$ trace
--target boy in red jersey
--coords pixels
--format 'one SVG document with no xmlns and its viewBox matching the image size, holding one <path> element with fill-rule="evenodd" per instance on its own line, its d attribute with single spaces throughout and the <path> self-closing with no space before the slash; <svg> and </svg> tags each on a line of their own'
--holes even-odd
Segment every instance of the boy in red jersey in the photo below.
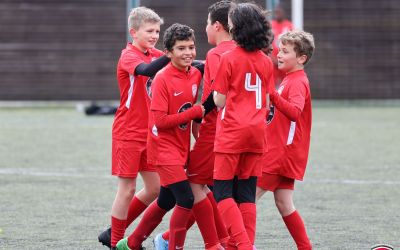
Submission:
<svg viewBox="0 0 400 250">
<path fill-rule="evenodd" d="M 270 43 L 268 36 L 270 24 L 262 10 L 256 5 L 249 3 L 241 3 L 231 9 L 228 19 L 231 33 L 238 46 L 234 49 L 222 55 L 218 72 L 215 79 L 214 86 L 215 93 L 214 100 L 218 107 L 223 108 L 218 115 L 214 149 L 215 154 L 214 175 L 214 196 L 218 203 L 218 208 L 224 221 L 228 231 L 236 244 L 235 249 L 243 249 L 248 250 L 253 249 L 255 237 L 256 211 L 255 198 L 257 177 L 261 175 L 261 167 L 260 163 L 264 149 L 265 118 L 267 111 L 268 90 L 273 84 L 273 65 L 271 59 L 264 55 L 261 49 L 268 47 Z"/>
<path fill-rule="evenodd" d="M 294 30 L 293 29 L 293 24 L 286 17 L 283 7 L 279 4 L 275 6 L 274 11 L 274 18 L 271 22 L 271 25 L 274 36 L 274 40 L 272 44 L 273 45 L 273 49 L 271 55 L 270 55 L 274 64 L 274 77 L 276 86 L 278 86 L 284 77 L 286 72 L 282 72 L 278 67 L 277 57 L 278 51 L 278 40 L 280 36 L 288 31 Z"/>
<path fill-rule="evenodd" d="M 268 134 L 268 151 L 264 154 L 263 167 L 263 177 L 258 179 L 257 190 L 257 200 L 267 191 L 274 192 L 275 203 L 289 231 L 296 243 L 298 249 L 307 250 L 312 248 L 311 243 L 307 235 L 303 221 L 300 215 L 296 210 L 293 203 L 294 181 L 303 179 L 308 158 L 312 117 L 311 106 L 311 97 L 309 83 L 307 76 L 304 71 L 304 66 L 311 58 L 315 48 L 313 36 L 307 32 L 301 31 L 291 31 L 281 36 L 279 45 L 278 62 L 279 69 L 287 74 L 280 85 L 279 90 L 269 94 L 273 105 L 268 120 L 267 132 Z"/>
<path fill-rule="evenodd" d="M 118 176 L 118 190 L 111 211 L 111 228 L 99 235 L 99 241 L 113 249 L 117 242 L 123 238 L 126 229 L 133 220 L 142 213 L 147 206 L 157 197 L 159 188 L 159 177 L 155 169 L 147 164 L 146 150 L 147 128 L 148 113 L 150 101 L 146 90 L 151 83 L 149 76 L 153 76 L 156 72 L 168 63 L 169 59 L 160 51 L 154 48 L 159 36 L 160 26 L 163 21 L 153 10 L 143 7 L 133 8 L 128 19 L 129 32 L 134 42 L 128 44 L 121 54 L 117 68 L 117 75 L 120 92 L 120 105 L 115 115 L 112 131 L 112 175 Z M 139 171 L 144 181 L 144 188 L 134 197 L 136 186 L 136 179 Z"/>
<path fill-rule="evenodd" d="M 188 228 L 191 227 L 195 220 L 203 237 L 206 249 L 211 246 L 215 245 L 215 241 L 219 241 L 222 245 L 226 245 L 229 237 L 224 224 L 218 212 L 217 205 L 212 193 L 206 185 L 213 185 L 214 154 L 213 150 L 214 146 L 215 131 L 216 127 L 217 111 L 214 104 L 209 111 L 206 107 L 206 114 L 201 124 L 193 122 L 193 134 L 196 139 L 193 150 L 190 153 L 188 165 L 186 173 L 188 177 L 194 196 L 193 216 L 188 224 Z M 207 53 L 205 65 L 203 87 L 202 102 L 205 106 L 207 102 L 207 98 L 211 95 L 213 82 L 218 68 L 221 55 L 226 52 L 231 50 L 236 46 L 229 33 L 228 24 L 228 13 L 232 5 L 230 1 L 223 0 L 213 4 L 208 9 L 208 14 L 206 31 L 209 43 L 216 46 Z M 161 250 L 168 248 L 169 230 L 163 234 L 158 234 L 154 240 L 155 250 Z M 199 133 L 195 128 L 200 128 Z"/>
<path fill-rule="evenodd" d="M 174 24 L 165 31 L 164 38 L 164 47 L 166 48 L 167 56 L 171 58 L 171 63 L 162 70 L 155 76 L 152 86 L 151 116 L 149 122 L 148 145 L 149 156 L 148 160 L 149 164 L 154 165 L 159 173 L 161 186 L 158 199 L 150 205 L 136 229 L 129 237 L 118 242 L 117 249 L 121 250 L 134 249 L 140 249 L 141 244 L 161 221 L 163 217 L 169 210 L 174 209 L 170 222 L 170 230 L 169 249 L 183 249 L 186 233 L 186 224 L 191 214 L 194 198 L 184 168 L 189 154 L 190 142 L 191 119 L 202 118 L 205 108 L 201 105 L 193 105 L 197 98 L 197 92 L 202 76 L 200 71 L 191 65 L 196 55 L 194 31 L 188 25 Z"/>
</svg>

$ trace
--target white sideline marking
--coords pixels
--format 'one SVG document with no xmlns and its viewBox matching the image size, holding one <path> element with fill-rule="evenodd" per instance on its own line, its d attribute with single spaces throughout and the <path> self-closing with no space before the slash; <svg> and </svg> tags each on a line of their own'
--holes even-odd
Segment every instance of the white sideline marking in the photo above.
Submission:
<svg viewBox="0 0 400 250">
<path fill-rule="evenodd" d="M 28 176 L 51 177 L 66 177 L 85 178 L 92 177 L 107 178 L 111 178 L 111 175 L 98 175 L 77 173 L 55 172 L 47 172 L 41 171 L 37 169 L 27 168 L 0 168 L 0 175 L 24 175 Z M 302 185 L 306 185 L 308 183 L 336 184 L 357 185 L 400 185 L 400 181 L 367 180 L 337 179 L 322 179 L 318 180 L 312 179 L 308 179 L 304 182 L 302 182 Z M 88 168 L 85 169 L 88 170 Z"/>
<path fill-rule="evenodd" d="M 110 175 L 98 175 L 77 173 L 56 172 L 47 172 L 41 171 L 37 169 L 28 168 L 0 168 L 0 175 L 24 175 L 29 176 L 50 177 L 66 177 L 85 178 L 92 177 L 109 178 L 112 176 Z"/>
</svg>

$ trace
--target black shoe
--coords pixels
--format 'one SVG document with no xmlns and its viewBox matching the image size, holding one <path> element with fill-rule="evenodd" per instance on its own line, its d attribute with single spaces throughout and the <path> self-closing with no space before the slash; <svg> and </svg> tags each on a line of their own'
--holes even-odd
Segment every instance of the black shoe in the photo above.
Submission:
<svg viewBox="0 0 400 250">
<path fill-rule="evenodd" d="M 98 240 L 99 242 L 108 247 L 111 249 L 111 227 L 107 229 L 100 234 L 99 233 Z M 114 249 L 116 249 L 115 247 Z"/>
</svg>

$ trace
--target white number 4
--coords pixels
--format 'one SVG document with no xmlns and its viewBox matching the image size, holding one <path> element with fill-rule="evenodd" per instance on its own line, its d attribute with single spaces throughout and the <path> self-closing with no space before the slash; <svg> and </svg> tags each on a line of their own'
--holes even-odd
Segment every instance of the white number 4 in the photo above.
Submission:
<svg viewBox="0 0 400 250">
<path fill-rule="evenodd" d="M 256 83 L 253 85 L 251 85 L 251 73 L 246 73 L 245 80 L 245 89 L 248 91 L 254 91 L 256 95 L 256 109 L 261 109 L 262 107 L 262 101 L 261 84 L 261 80 L 257 73 L 256 76 Z"/>
</svg>

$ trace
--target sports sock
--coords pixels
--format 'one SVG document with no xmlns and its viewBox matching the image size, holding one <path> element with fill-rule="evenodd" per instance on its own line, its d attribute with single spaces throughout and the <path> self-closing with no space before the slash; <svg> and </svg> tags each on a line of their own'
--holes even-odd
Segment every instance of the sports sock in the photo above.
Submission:
<svg viewBox="0 0 400 250">
<path fill-rule="evenodd" d="M 217 203 L 212 192 L 208 192 L 207 196 L 212 206 L 214 214 L 214 219 L 217 232 L 219 240 L 223 247 L 225 247 L 229 239 L 229 235 L 224 223 L 219 212 L 217 207 Z"/>
<path fill-rule="evenodd" d="M 128 238 L 128 244 L 129 248 L 134 249 L 138 248 L 141 244 L 160 223 L 161 222 L 163 217 L 167 212 L 167 210 L 165 210 L 159 207 L 157 202 L 153 202 L 146 210 L 143 216 L 143 217 L 134 231 Z"/>
<path fill-rule="evenodd" d="M 186 228 L 188 230 L 192 227 L 195 222 L 195 218 L 193 214 L 192 212 L 189 218 L 187 223 Z M 169 229 L 162 234 L 162 238 L 165 240 L 169 240 L 169 234 L 170 236 L 169 230 Z"/>
<path fill-rule="evenodd" d="M 219 240 L 215 226 L 213 211 L 212 205 L 207 197 L 202 200 L 194 205 L 192 209 L 195 218 L 198 226 L 203 238 L 205 246 L 205 249 L 208 249 L 219 244 Z"/>
<path fill-rule="evenodd" d="M 311 250 L 312 246 L 310 241 L 307 235 L 303 220 L 302 219 L 300 215 L 297 211 L 297 210 L 287 216 L 283 217 L 282 217 L 287 227 L 297 246 L 298 250 Z"/>
<path fill-rule="evenodd" d="M 239 206 L 242 215 L 245 228 L 249 238 L 251 244 L 254 245 L 256 228 L 256 204 L 254 203 L 241 203 Z"/>
<path fill-rule="evenodd" d="M 228 231 L 230 231 L 230 235 L 234 240 L 238 249 L 241 250 L 241 249 L 246 250 L 252 249 L 252 244 L 251 244 L 244 225 L 242 216 L 240 211 L 235 201 L 231 197 L 226 199 L 222 200 L 218 203 L 218 208 Z"/>
<path fill-rule="evenodd" d="M 125 233 L 126 225 L 126 221 L 125 219 L 123 220 L 111 216 L 111 246 L 114 247 L 115 247 L 119 240 L 123 239 Z"/>
<path fill-rule="evenodd" d="M 133 221 L 147 208 L 147 205 L 145 204 L 135 196 L 134 197 L 130 203 L 126 222 L 126 228 L 128 228 Z"/>
<path fill-rule="evenodd" d="M 192 211 L 191 209 L 186 208 L 176 205 L 171 216 L 170 223 L 170 228 L 169 245 L 169 249 L 183 249 L 184 244 L 186 236 L 187 229 L 186 228 L 188 220 L 191 215 Z"/>
</svg>

